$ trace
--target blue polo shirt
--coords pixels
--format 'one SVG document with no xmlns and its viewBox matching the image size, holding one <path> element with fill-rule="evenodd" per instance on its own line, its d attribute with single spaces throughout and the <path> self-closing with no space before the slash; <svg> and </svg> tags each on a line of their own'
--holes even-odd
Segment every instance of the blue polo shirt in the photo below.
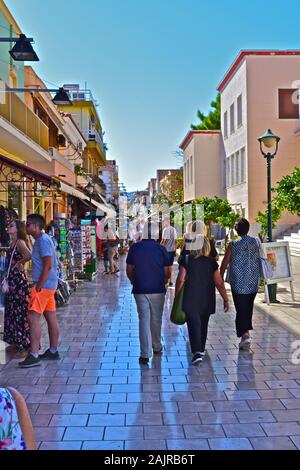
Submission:
<svg viewBox="0 0 300 470">
<path fill-rule="evenodd" d="M 145 239 L 134 244 L 130 249 L 127 256 L 126 263 L 134 266 L 133 294 L 145 294 L 164 293 L 166 292 L 165 285 L 165 274 L 164 267 L 171 266 L 167 250 L 157 242 L 154 240 L 149 240 Z"/>
</svg>

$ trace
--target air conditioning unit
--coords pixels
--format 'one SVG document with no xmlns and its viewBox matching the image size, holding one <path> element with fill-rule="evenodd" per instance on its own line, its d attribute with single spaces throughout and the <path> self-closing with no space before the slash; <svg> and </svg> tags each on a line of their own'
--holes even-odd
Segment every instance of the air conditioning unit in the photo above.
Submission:
<svg viewBox="0 0 300 470">
<path fill-rule="evenodd" d="M 77 100 L 79 101 L 83 100 L 84 102 L 85 98 L 85 93 L 83 93 L 77 92 L 79 93 L 74 93 L 72 94 L 73 100 Z"/>
</svg>

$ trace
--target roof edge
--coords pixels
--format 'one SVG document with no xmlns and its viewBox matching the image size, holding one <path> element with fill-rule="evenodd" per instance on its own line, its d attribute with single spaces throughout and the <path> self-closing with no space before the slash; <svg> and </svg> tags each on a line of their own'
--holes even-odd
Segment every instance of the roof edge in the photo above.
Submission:
<svg viewBox="0 0 300 470">
<path fill-rule="evenodd" d="M 300 50 L 241 50 L 239 54 L 227 72 L 222 80 L 217 87 L 217 91 L 222 92 L 225 87 L 232 77 L 244 59 L 248 56 L 300 56 Z"/>
<path fill-rule="evenodd" d="M 190 130 L 185 137 L 182 142 L 179 146 L 180 149 L 185 150 L 185 149 L 190 141 L 194 135 L 202 135 L 200 134 L 207 135 L 217 135 L 221 133 L 221 130 Z"/>
</svg>

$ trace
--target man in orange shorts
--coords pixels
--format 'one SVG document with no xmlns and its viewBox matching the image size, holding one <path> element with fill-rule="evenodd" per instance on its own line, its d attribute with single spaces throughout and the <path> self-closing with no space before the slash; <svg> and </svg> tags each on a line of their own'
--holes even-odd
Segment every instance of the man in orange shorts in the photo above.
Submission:
<svg viewBox="0 0 300 470">
<path fill-rule="evenodd" d="M 32 255 L 32 277 L 34 282 L 34 286 L 31 290 L 28 319 L 30 327 L 30 333 L 31 349 L 25 360 L 19 363 L 19 367 L 26 368 L 34 367 L 40 365 L 42 359 L 55 360 L 60 359 L 58 351 L 59 329 L 56 314 L 55 292 L 58 284 L 57 272 L 56 255 L 54 245 L 50 237 L 44 232 L 45 224 L 44 218 L 38 214 L 32 214 L 27 217 L 26 227 L 27 233 L 35 239 Z M 43 354 L 39 356 L 39 349 L 41 338 L 41 324 L 40 319 L 43 314 L 47 322 L 50 346 Z"/>
</svg>

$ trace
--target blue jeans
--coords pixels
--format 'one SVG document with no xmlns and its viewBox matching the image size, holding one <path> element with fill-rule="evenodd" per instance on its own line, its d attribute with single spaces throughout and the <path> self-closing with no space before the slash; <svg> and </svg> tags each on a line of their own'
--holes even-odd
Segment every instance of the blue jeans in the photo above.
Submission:
<svg viewBox="0 0 300 470">
<path fill-rule="evenodd" d="M 162 316 L 164 307 L 165 293 L 158 293 L 156 294 L 134 294 L 135 299 L 136 301 L 139 318 L 139 326 L 140 352 L 141 357 L 146 358 L 152 358 L 152 350 L 159 351 L 162 349 L 161 336 Z"/>
</svg>

